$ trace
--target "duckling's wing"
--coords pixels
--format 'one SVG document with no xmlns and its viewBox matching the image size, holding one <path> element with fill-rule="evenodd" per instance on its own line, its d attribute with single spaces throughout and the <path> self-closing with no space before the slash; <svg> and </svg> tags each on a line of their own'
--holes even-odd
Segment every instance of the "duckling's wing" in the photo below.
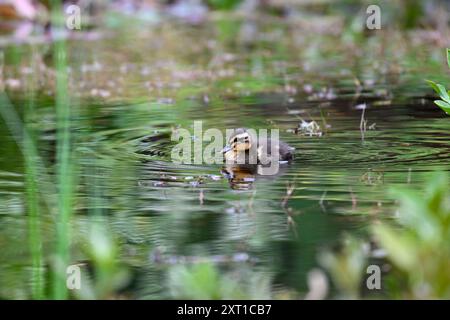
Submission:
<svg viewBox="0 0 450 320">
<path fill-rule="evenodd" d="M 280 160 L 285 161 L 289 161 L 293 159 L 293 152 L 295 149 L 287 144 L 287 143 L 280 141 L 279 142 L 279 148 L 280 156 Z"/>
<path fill-rule="evenodd" d="M 266 152 L 270 157 L 272 154 L 272 144 L 274 144 L 278 147 L 273 151 L 278 152 L 280 161 L 289 161 L 293 159 L 293 151 L 296 149 L 291 147 L 286 143 L 282 141 L 276 140 L 268 139 L 266 140 L 268 141 L 259 143 L 259 148 L 263 147 L 262 148 L 263 152 Z"/>
</svg>

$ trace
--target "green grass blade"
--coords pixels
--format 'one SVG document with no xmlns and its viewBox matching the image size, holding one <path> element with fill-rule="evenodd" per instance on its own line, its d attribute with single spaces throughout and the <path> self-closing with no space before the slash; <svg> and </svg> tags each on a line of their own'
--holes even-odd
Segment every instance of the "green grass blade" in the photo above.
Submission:
<svg viewBox="0 0 450 320">
<path fill-rule="evenodd" d="M 58 212 L 56 232 L 56 262 L 53 274 L 53 299 L 68 299 L 68 293 L 66 285 L 66 276 L 65 271 L 69 264 L 70 260 L 70 226 L 72 195 L 72 183 L 73 173 L 71 159 L 71 153 L 70 120 L 69 95 L 67 81 L 67 53 L 64 39 L 57 39 L 53 45 L 53 55 L 55 59 L 56 79 L 56 116 L 57 132 L 56 169 L 58 193 Z M 52 14 L 53 32 L 62 29 L 62 9 L 59 1 L 53 1 Z"/>
<path fill-rule="evenodd" d="M 39 205 L 38 179 L 39 161 L 35 147 L 36 141 L 32 126 L 30 117 L 34 114 L 35 110 L 34 102 L 35 98 L 35 80 L 31 74 L 28 79 L 28 93 L 27 106 L 25 110 L 24 117 L 23 148 L 25 167 L 25 175 L 26 197 L 28 224 L 28 236 L 31 255 L 32 271 L 31 290 L 33 299 L 40 300 L 45 298 L 44 287 L 44 274 L 43 253 L 41 229 L 41 215 Z M 35 69 L 35 55 L 31 55 L 33 69 Z"/>
</svg>

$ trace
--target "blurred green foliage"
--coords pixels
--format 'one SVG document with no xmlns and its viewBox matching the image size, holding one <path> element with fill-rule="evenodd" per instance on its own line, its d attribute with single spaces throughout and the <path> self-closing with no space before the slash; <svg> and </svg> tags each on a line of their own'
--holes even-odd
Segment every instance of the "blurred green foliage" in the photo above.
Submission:
<svg viewBox="0 0 450 320">
<path fill-rule="evenodd" d="M 450 299 L 450 198 L 449 177 L 446 172 L 436 173 L 422 191 L 407 189 L 394 189 L 393 194 L 400 203 L 398 214 L 398 220 L 393 223 L 384 222 L 373 226 L 372 233 L 380 250 L 387 255 L 382 261 L 390 267 L 388 273 L 384 276 L 382 294 L 389 298 L 416 299 Z M 328 252 L 322 254 L 319 258 L 320 262 L 329 272 L 332 279 L 338 290 L 338 295 L 343 298 L 360 298 L 362 293 L 363 275 L 368 264 L 369 252 L 363 248 L 367 245 L 363 241 L 352 238 L 348 238 L 344 241 L 342 250 L 335 254 Z"/>
<path fill-rule="evenodd" d="M 231 274 L 223 273 L 211 263 L 202 263 L 189 266 L 183 265 L 177 265 L 171 268 L 169 272 L 168 283 L 169 289 L 173 298 L 178 299 L 270 299 L 270 282 L 268 278 L 256 272 L 243 272 L 248 276 L 245 280 L 237 277 Z"/>
<path fill-rule="evenodd" d="M 83 276 L 81 290 L 74 292 L 79 299 L 101 299 L 114 298 L 118 291 L 129 283 L 130 275 L 126 267 L 118 263 L 119 247 L 112 237 L 110 232 L 105 228 L 105 223 L 103 217 L 99 217 L 91 222 L 92 225 L 89 234 L 88 246 L 86 248 L 86 255 L 91 265 L 92 272 L 82 272 Z"/>
<path fill-rule="evenodd" d="M 423 192 L 406 189 L 398 189 L 395 193 L 400 202 L 399 221 L 401 228 L 397 228 L 384 223 L 374 227 L 374 234 L 381 247 L 386 250 L 388 261 L 398 270 L 402 272 L 407 281 L 407 286 L 403 288 L 402 297 L 407 298 L 450 298 L 450 191 L 448 173 L 436 173 Z"/>
<path fill-rule="evenodd" d="M 367 262 L 367 258 L 363 246 L 362 242 L 354 238 L 347 236 L 344 241 L 342 250 L 337 254 L 327 251 L 323 253 L 319 256 L 319 261 L 323 267 L 327 269 L 331 276 L 340 294 L 341 298 L 352 299 L 359 298 L 361 283 Z"/>
</svg>

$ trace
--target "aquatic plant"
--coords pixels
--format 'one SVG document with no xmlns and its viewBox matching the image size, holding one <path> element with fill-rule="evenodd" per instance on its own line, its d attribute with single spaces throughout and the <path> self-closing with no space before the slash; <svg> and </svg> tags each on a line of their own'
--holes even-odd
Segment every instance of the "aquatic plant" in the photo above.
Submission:
<svg viewBox="0 0 450 320">
<path fill-rule="evenodd" d="M 447 172 L 437 173 L 431 179 L 423 192 L 406 189 L 398 189 L 393 192 L 400 201 L 400 207 L 398 212 L 400 228 L 383 223 L 374 227 L 373 231 L 378 244 L 386 251 L 388 261 L 394 268 L 393 273 L 398 272 L 397 277 L 390 277 L 388 293 L 393 296 L 398 295 L 403 298 L 450 298 L 450 189 L 448 184 L 449 178 Z"/>
<path fill-rule="evenodd" d="M 29 75 L 29 85 L 27 89 L 27 107 L 24 115 L 23 136 L 23 150 L 25 163 L 26 199 L 27 209 L 29 218 L 28 221 L 29 246 L 31 254 L 32 264 L 32 271 L 31 294 L 33 299 L 39 300 L 45 298 L 44 288 L 45 284 L 41 227 L 41 211 L 39 207 L 38 177 L 39 163 L 36 148 L 36 135 L 32 127 L 32 120 L 30 119 L 35 110 L 35 79 Z M 35 59 L 32 59 L 32 68 L 36 71 Z"/>
<path fill-rule="evenodd" d="M 130 278 L 129 270 L 125 266 L 118 263 L 119 251 L 119 247 L 116 241 L 111 235 L 111 231 L 106 227 L 106 219 L 102 216 L 96 216 L 90 218 L 90 228 L 88 238 L 83 239 L 83 243 L 86 243 L 85 254 L 88 260 L 79 264 L 81 268 L 81 282 L 80 289 L 72 291 L 74 298 L 81 299 L 114 299 L 123 297 L 119 292 L 129 284 Z"/>
<path fill-rule="evenodd" d="M 70 119 L 71 114 L 70 107 L 67 68 L 67 51 L 65 40 L 56 40 L 53 45 L 53 53 L 55 57 L 56 83 L 56 100 L 55 98 L 57 134 L 56 135 L 56 183 L 58 195 L 57 205 L 58 207 L 58 214 L 56 220 L 56 244 L 55 267 L 52 279 L 53 289 L 52 294 L 54 299 L 66 299 L 68 296 L 66 285 L 66 275 L 62 272 L 69 263 L 70 259 L 70 229 L 69 225 L 72 213 L 74 168 L 72 159 L 73 155 L 71 148 Z M 54 32 L 61 29 L 63 21 L 61 5 L 59 1 L 52 2 L 52 20 L 55 28 Z"/>
<path fill-rule="evenodd" d="M 383 265 L 389 270 L 387 274 L 383 275 L 381 291 L 367 293 L 367 298 L 380 293 L 387 298 L 418 299 L 448 299 L 450 295 L 450 229 L 450 191 L 447 173 L 436 173 L 422 191 L 407 189 L 394 189 L 393 193 L 400 203 L 398 218 L 394 223 L 385 222 L 372 226 L 371 234 L 376 243 L 378 255 L 374 253 L 364 241 L 353 238 L 346 238 L 340 251 L 336 253 L 326 252 L 319 256 L 319 261 L 323 267 L 327 269 L 338 291 L 338 296 L 345 298 L 359 298 L 363 293 L 363 275 L 369 261 L 377 256 L 382 259 Z"/>
<path fill-rule="evenodd" d="M 449 93 L 450 91 L 447 91 L 445 87 L 441 84 L 436 83 L 430 80 L 426 80 L 430 86 L 434 89 L 436 93 L 440 96 L 441 100 L 434 100 L 434 103 L 438 106 L 445 112 L 450 115 L 450 97 Z M 446 48 L 447 56 L 447 62 L 449 69 L 450 67 L 450 49 Z"/>
</svg>

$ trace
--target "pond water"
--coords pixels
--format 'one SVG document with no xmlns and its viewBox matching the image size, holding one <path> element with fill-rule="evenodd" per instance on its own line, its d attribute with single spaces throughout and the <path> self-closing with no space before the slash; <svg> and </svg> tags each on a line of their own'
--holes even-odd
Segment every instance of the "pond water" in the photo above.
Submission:
<svg viewBox="0 0 450 320">
<path fill-rule="evenodd" d="M 174 298 L 174 268 L 209 262 L 223 274 L 254 287 L 251 297 L 294 298 L 303 296 L 308 290 L 307 273 L 319 266 L 317 257 L 323 250 L 337 247 L 345 234 L 367 238 L 367 229 L 378 221 L 395 217 L 395 204 L 389 193 L 390 187 L 402 185 L 419 186 L 432 171 L 450 169 L 449 122 L 442 111 L 433 105 L 433 99 L 423 79 L 438 77 L 441 59 L 438 48 L 428 48 L 425 43 L 412 43 L 407 36 L 396 35 L 405 42 L 389 41 L 390 47 L 380 48 L 387 42 L 382 35 L 364 40 L 364 45 L 346 43 L 332 34 L 318 36 L 293 30 L 279 23 L 258 22 L 259 38 L 253 43 L 233 41 L 234 22 L 218 21 L 203 29 L 174 24 L 128 29 L 117 28 L 86 39 L 72 39 L 67 42 L 71 112 L 70 124 L 72 159 L 76 172 L 71 229 L 70 264 L 88 260 L 86 245 L 93 214 L 98 216 L 117 244 L 119 262 L 130 271 L 131 277 L 122 290 L 126 298 Z M 171 134 L 178 128 L 192 129 L 194 121 L 202 121 L 203 129 L 216 128 L 223 131 L 237 127 L 279 129 L 281 139 L 296 148 L 294 162 L 283 166 L 277 176 L 255 176 L 237 187 L 222 174 L 222 165 L 173 164 L 170 157 L 172 147 Z M 30 296 L 33 264 L 30 240 L 30 217 L 27 213 L 23 146 L 17 144 L 13 134 L 15 124 L 3 119 L 0 123 L 0 292 L 1 298 L 25 298 Z M 51 181 L 54 177 L 56 134 L 52 64 L 53 58 L 48 43 L 31 45 L 9 45 L 4 48 L 5 58 L 4 78 L 8 100 L 35 135 L 37 148 Z M 41 193 L 39 226 L 42 236 L 41 253 L 45 271 L 51 264 L 55 246 L 55 221 L 52 211 L 54 189 L 46 183 L 42 172 L 38 172 L 36 182 Z M 268 283 L 269 292 L 257 290 L 257 283 Z M 304 128 L 313 121 L 318 125 L 313 133 Z M 30 98 L 33 102 L 33 113 L 26 109 Z M 26 85 L 31 81 L 38 87 L 32 90 Z M 42 71 L 37 76 L 32 67 Z"/>
</svg>

